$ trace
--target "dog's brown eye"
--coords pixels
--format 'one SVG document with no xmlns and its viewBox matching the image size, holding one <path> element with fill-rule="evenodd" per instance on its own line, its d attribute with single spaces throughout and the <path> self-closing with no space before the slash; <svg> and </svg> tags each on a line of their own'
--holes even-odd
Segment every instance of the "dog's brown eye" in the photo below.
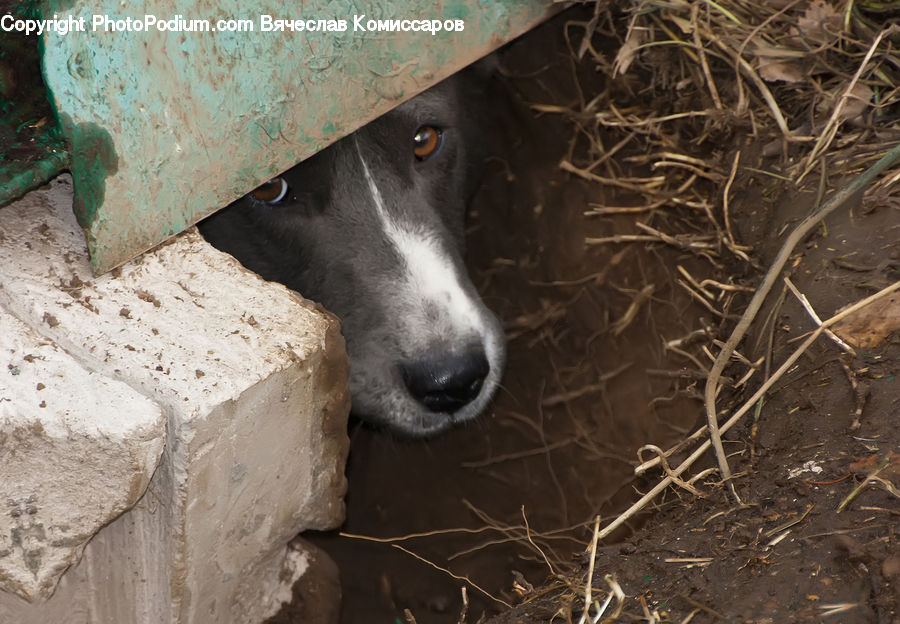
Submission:
<svg viewBox="0 0 900 624">
<path fill-rule="evenodd" d="M 430 126 L 423 126 L 417 130 L 414 139 L 414 154 L 417 159 L 424 160 L 435 154 L 438 150 L 441 144 L 442 134 L 440 129 Z"/>
<path fill-rule="evenodd" d="M 255 189 L 250 193 L 258 200 L 271 204 L 276 204 L 282 200 L 286 195 L 288 191 L 288 184 L 283 178 L 278 177 L 270 180 Z"/>
</svg>

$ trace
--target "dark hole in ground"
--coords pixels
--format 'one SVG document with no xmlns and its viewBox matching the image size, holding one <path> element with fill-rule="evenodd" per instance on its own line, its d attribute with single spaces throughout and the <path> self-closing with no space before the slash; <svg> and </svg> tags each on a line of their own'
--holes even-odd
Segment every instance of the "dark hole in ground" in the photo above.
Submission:
<svg viewBox="0 0 900 624">
<path fill-rule="evenodd" d="M 406 608 L 422 623 L 455 623 L 460 619 L 462 576 L 469 580 L 469 622 L 517 602 L 517 591 L 544 583 L 553 573 L 576 569 L 597 513 L 608 517 L 634 499 L 633 469 L 637 447 L 651 442 L 665 448 L 693 427 L 700 413 L 696 379 L 680 375 L 684 360 L 664 351 L 661 337 L 678 339 L 704 326 L 703 312 L 676 284 L 675 265 L 703 273 L 696 256 L 673 248 L 586 244 L 585 239 L 632 231 L 633 215 L 585 216 L 595 205 L 627 205 L 630 195 L 600 196 L 600 187 L 562 172 L 557 164 L 574 149 L 591 149 L 584 137 L 559 116 L 536 117 L 528 103 L 568 106 L 580 97 L 579 86 L 605 80 L 585 64 L 576 68 L 566 41 L 566 13 L 526 36 L 500 55 L 507 97 L 493 100 L 498 138 L 482 189 L 473 207 L 468 237 L 470 271 L 486 302 L 503 320 L 509 339 L 509 362 L 502 389 L 488 413 L 469 426 L 427 441 L 399 440 L 362 427 L 352 430 L 347 521 L 341 531 L 377 539 L 425 533 L 429 535 L 388 543 L 333 534 L 305 536 L 328 553 L 340 568 L 343 598 L 342 623 L 403 622 Z M 286 606 L 273 622 L 293 622 L 303 610 L 297 604 Z"/>
<path fill-rule="evenodd" d="M 430 442 L 401 442 L 364 430 L 354 431 L 347 530 L 369 539 L 325 535 L 315 540 L 337 559 L 343 574 L 343 622 L 474 622 L 525 595 L 524 604 L 489 621 L 522 624 L 580 620 L 597 609 L 583 601 L 588 576 L 584 551 L 594 513 L 608 518 L 649 485 L 631 478 L 635 447 L 652 441 L 665 449 L 699 420 L 699 394 L 711 361 L 765 270 L 791 227 L 897 142 L 896 97 L 861 99 L 863 115 L 843 128 L 827 154 L 817 162 L 820 180 L 798 178 L 812 144 L 786 142 L 761 98 L 736 76 L 732 57 L 711 59 L 703 68 L 695 48 L 712 49 L 725 38 L 743 52 L 751 40 L 779 41 L 819 67 L 814 74 L 771 88 L 791 124 L 822 133 L 822 110 L 840 110 L 827 95 L 843 93 L 862 52 L 875 50 L 871 19 L 846 13 L 860 40 L 834 33 L 836 45 L 820 47 L 818 21 L 829 2 L 786 6 L 725 3 L 745 19 L 737 32 L 732 16 L 706 12 L 711 30 L 694 28 L 695 49 L 680 39 L 699 5 L 647 3 L 648 12 L 574 9 L 506 51 L 501 63 L 508 87 L 532 108 L 512 112 L 498 103 L 500 141 L 469 232 L 472 271 L 486 298 L 504 319 L 510 338 L 510 367 L 492 413 L 470 427 Z M 897 549 L 897 291 L 855 331 L 865 339 L 854 356 L 821 339 L 797 360 L 785 360 L 814 325 L 784 284 L 782 296 L 772 293 L 721 381 L 720 415 L 757 407 L 724 438 L 741 504 L 702 465 L 691 468 L 701 489 L 671 488 L 658 498 L 652 518 L 623 541 L 605 540 L 592 561 L 595 604 L 618 587 L 615 621 L 895 622 L 900 602 L 900 556 Z M 786 273 L 825 315 L 897 281 L 899 227 L 894 168 L 864 195 L 838 210 L 794 249 Z M 762 403 L 749 399 L 767 371 L 788 361 Z M 885 63 L 867 77 L 871 84 L 896 85 Z M 303 605 L 295 601 L 275 621 L 302 621 Z M 584 30 L 594 33 L 583 63 L 573 60 Z M 467 618 L 459 617 L 462 580 L 470 588 Z M 654 233 L 649 247 L 618 234 Z M 616 70 L 619 53 L 634 62 L 633 71 Z M 688 290 L 707 305 L 692 305 Z"/>
</svg>

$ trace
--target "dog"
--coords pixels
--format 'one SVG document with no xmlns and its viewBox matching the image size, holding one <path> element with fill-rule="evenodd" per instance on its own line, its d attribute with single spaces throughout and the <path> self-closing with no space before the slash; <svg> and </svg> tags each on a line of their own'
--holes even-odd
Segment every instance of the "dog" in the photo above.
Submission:
<svg viewBox="0 0 900 624">
<path fill-rule="evenodd" d="M 480 80 L 471 72 L 445 80 L 263 185 L 200 224 L 200 231 L 211 244 L 237 258 L 244 266 L 271 281 L 276 281 L 323 305 L 340 318 L 349 356 L 352 413 L 362 420 L 407 436 L 432 436 L 483 412 L 497 388 L 505 362 L 505 339 L 500 323 L 479 298 L 463 264 L 465 208 L 480 183 L 485 129 L 477 123 L 484 116 L 475 110 Z"/>
</svg>

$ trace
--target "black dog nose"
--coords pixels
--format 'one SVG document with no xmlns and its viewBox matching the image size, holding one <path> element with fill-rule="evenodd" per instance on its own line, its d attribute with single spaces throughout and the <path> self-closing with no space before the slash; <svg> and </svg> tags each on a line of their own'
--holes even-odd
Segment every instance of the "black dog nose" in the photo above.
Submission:
<svg viewBox="0 0 900 624">
<path fill-rule="evenodd" d="M 477 397 L 490 368 L 483 351 L 480 347 L 461 354 L 446 355 L 442 357 L 431 357 L 400 366 L 404 381 L 412 396 L 420 403 L 433 412 L 454 413 Z"/>
</svg>

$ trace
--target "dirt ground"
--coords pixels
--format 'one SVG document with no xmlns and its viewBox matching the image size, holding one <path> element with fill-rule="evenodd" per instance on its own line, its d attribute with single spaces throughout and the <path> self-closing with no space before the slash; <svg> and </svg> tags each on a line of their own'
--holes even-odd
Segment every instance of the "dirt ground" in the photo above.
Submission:
<svg viewBox="0 0 900 624">
<path fill-rule="evenodd" d="M 691 622 L 793 622 L 900 623 L 900 550 L 896 535 L 900 513 L 896 484 L 900 475 L 898 426 L 900 349 L 896 328 L 896 309 L 900 297 L 893 295 L 893 336 L 870 348 L 860 349 L 856 358 L 846 357 L 829 341 L 820 339 L 768 396 L 756 422 L 752 418 L 725 437 L 742 506 L 729 499 L 720 486 L 701 487 L 702 497 L 671 491 L 642 529 L 618 544 L 602 545 L 596 555 L 594 578 L 612 574 L 628 598 L 641 604 L 631 614 L 647 614 L 646 618 L 623 617 L 609 621 L 648 621 Z M 799 254 L 790 278 L 819 311 L 832 312 L 900 278 L 900 215 L 896 206 L 881 206 L 869 212 L 857 205 L 852 211 L 828 220 L 826 229 L 812 236 Z M 555 585 L 556 590 L 490 622 L 496 624 L 578 621 L 583 603 L 578 587 Z M 786 298 L 774 313 L 774 361 L 783 361 L 794 347 L 790 340 L 816 328 L 796 299 Z M 765 210 L 743 214 L 741 231 L 750 233 L 764 219 L 760 235 L 808 213 L 811 197 L 785 196 Z M 776 241 L 750 236 L 751 243 L 768 259 Z M 876 472 L 883 482 L 862 487 L 866 476 Z M 595 587 L 608 590 L 602 579 Z"/>
<path fill-rule="evenodd" d="M 421 624 L 576 622 L 900 622 L 899 492 L 900 334 L 897 323 L 900 295 L 860 328 L 870 341 L 852 357 L 822 336 L 772 388 L 761 405 L 724 436 L 739 505 L 713 472 L 693 482 L 697 489 L 671 488 L 624 528 L 598 544 L 591 577 L 598 606 L 614 586 L 621 590 L 601 619 L 595 607 L 582 617 L 595 517 L 603 526 L 661 479 L 657 469 L 635 478 L 638 448 L 650 444 L 667 450 L 705 423 L 702 390 L 712 361 L 789 231 L 819 203 L 823 191 L 838 188 L 847 180 L 814 176 L 798 187 L 778 175 L 786 163 L 738 123 L 708 134 L 701 152 L 743 155 L 731 187 L 730 232 L 746 259 L 715 246 L 708 213 L 684 203 L 647 212 L 635 187 L 652 169 L 626 144 L 617 155 L 617 183 L 601 184 L 563 170 L 560 162 L 576 163 L 578 154 L 617 150 L 614 134 L 603 147 L 594 145 L 586 120 L 553 113 L 611 90 L 594 64 L 572 60 L 591 7 L 580 7 L 563 14 L 504 51 L 499 60 L 505 96 L 495 99 L 497 140 L 468 234 L 472 276 L 489 306 L 503 319 L 509 341 L 509 361 L 501 392 L 487 415 L 468 426 L 432 440 L 402 440 L 356 425 L 352 430 L 347 521 L 340 532 L 305 537 L 332 556 L 341 571 L 343 624 L 417 622 Z M 786 273 L 822 318 L 900 279 L 900 204 L 889 189 L 835 212 L 796 248 Z M 724 378 L 718 407 L 730 415 L 816 326 L 780 279 Z M 620 237 L 637 233 L 636 220 L 678 240 L 649 242 Z M 271 622 L 300 622 L 304 608 L 299 597 Z M 720 197 L 725 178 L 709 176 L 700 190 Z M 710 298 L 702 303 L 689 286 L 703 281 Z M 708 452 L 691 473 L 716 465 Z M 641 97 L 640 75 L 632 79 L 630 97 Z M 603 177 L 608 162 L 588 172 Z"/>
</svg>

